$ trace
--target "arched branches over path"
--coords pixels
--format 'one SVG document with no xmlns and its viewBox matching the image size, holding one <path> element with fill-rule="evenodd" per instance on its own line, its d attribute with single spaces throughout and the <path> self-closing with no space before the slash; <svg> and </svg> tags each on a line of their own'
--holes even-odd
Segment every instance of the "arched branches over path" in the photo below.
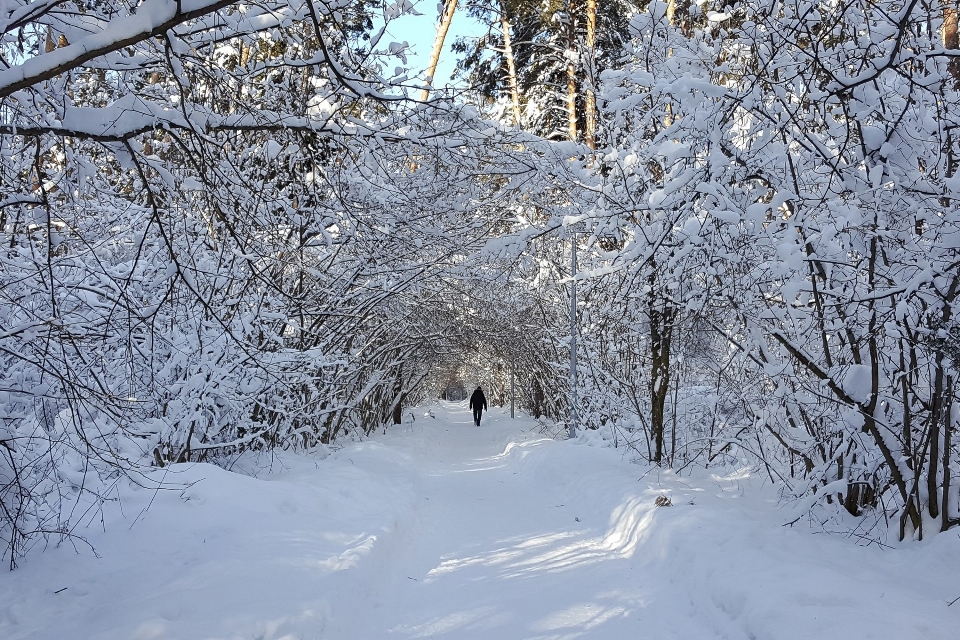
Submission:
<svg viewBox="0 0 960 640">
<path fill-rule="evenodd" d="M 562 372 L 555 366 L 561 358 L 560 348 L 555 339 L 555 310 L 543 304 L 539 293 L 528 278 L 533 261 L 527 255 L 512 261 L 499 260 L 471 266 L 463 276 L 446 279 L 441 313 L 450 329 L 444 336 L 444 356 L 427 381 L 429 392 L 438 397 L 451 385 L 470 389 L 480 383 L 487 391 L 488 400 L 494 405 L 506 405 L 510 400 L 511 367 L 514 371 L 517 405 L 537 417 L 560 418 L 566 405 Z"/>
<path fill-rule="evenodd" d="M 370 21 L 367 2 L 280 2 L 267 6 L 200 2 L 190 5 L 156 0 L 134 13 L 123 3 L 100 3 L 80 11 L 57 2 L 14 2 L 0 14 L 0 241 L 0 498 L 0 532 L 12 562 L 42 535 L 68 536 L 76 524 L 68 513 L 88 513 L 117 473 L 133 474 L 145 463 L 158 465 L 197 460 L 226 461 L 248 449 L 318 446 L 346 433 L 369 433 L 422 392 L 426 375 L 447 350 L 440 311 L 453 288 L 483 256 L 518 255 L 533 227 L 523 211 L 547 206 L 557 192 L 550 167 L 558 155 L 533 137 L 481 120 L 475 110 L 438 102 L 405 103 L 401 53 L 377 38 L 362 40 Z M 488 239 L 502 236 L 514 238 L 495 248 Z"/>
</svg>

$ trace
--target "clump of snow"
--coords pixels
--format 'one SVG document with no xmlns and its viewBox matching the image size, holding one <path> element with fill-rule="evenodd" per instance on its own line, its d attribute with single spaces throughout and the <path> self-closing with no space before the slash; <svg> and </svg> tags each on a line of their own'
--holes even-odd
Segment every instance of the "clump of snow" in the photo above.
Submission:
<svg viewBox="0 0 960 640">
<path fill-rule="evenodd" d="M 845 393 L 856 402 L 861 403 L 866 403 L 869 399 L 872 392 L 872 369 L 866 365 L 851 365 L 848 369 L 843 379 L 843 388 Z"/>
<path fill-rule="evenodd" d="M 280 145 L 277 141 L 273 140 L 269 140 L 266 145 L 265 149 L 267 158 L 270 160 L 274 160 L 279 156 L 283 149 L 282 145 Z"/>
</svg>

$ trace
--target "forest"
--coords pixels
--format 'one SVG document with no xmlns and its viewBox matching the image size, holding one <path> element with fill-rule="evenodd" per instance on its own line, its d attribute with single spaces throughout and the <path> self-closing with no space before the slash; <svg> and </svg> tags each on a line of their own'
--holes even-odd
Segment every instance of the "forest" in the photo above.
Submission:
<svg viewBox="0 0 960 640">
<path fill-rule="evenodd" d="M 751 466 L 804 518 L 837 519 L 857 538 L 884 542 L 919 540 L 960 525 L 960 380 L 960 47 L 954 0 L 757 0 L 726 4 L 705 0 L 446 0 L 436 9 L 441 44 L 447 16 L 466 15 L 488 27 L 486 36 L 453 43 L 463 89 L 436 89 L 385 33 L 390 20 L 425 7 L 406 0 L 4 0 L 0 10 L 0 541 L 11 569 L 35 549 L 83 537 L 76 525 L 114 499 L 120 481 L 151 485 L 156 470 L 199 461 L 227 468 L 246 452 L 306 452 L 364 438 L 405 423 L 418 405 L 482 381 L 491 405 L 509 405 L 513 375 L 517 408 L 561 437 L 592 432 L 649 464 L 674 472 Z"/>
</svg>

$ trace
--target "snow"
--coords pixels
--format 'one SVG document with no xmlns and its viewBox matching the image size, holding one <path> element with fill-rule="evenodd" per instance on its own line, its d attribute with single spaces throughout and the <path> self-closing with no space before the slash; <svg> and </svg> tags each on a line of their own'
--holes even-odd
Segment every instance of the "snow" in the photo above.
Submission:
<svg viewBox="0 0 960 640">
<path fill-rule="evenodd" d="M 277 158 L 283 150 L 283 146 L 274 140 L 269 140 L 266 145 L 266 155 L 269 160 L 273 160 Z"/>
<path fill-rule="evenodd" d="M 843 380 L 843 388 L 846 394 L 856 402 L 863 404 L 869 400 L 872 392 L 872 368 L 866 365 L 850 365 Z"/>
<path fill-rule="evenodd" d="M 593 446 L 601 439 L 592 431 L 576 442 L 554 441 L 539 434 L 536 422 L 493 408 L 476 429 L 464 403 L 442 403 L 411 422 L 326 456 L 277 455 L 255 478 L 198 463 L 156 472 L 185 488 L 158 492 L 125 488 L 121 505 L 107 505 L 105 531 L 92 527 L 85 533 L 100 555 L 67 545 L 28 555 L 20 569 L 0 576 L 0 637 L 7 639 L 314 638 L 564 638 L 812 638 L 955 638 L 960 608 L 947 606 L 960 592 L 955 576 L 960 540 L 954 531 L 892 549 L 859 546 L 841 535 L 815 535 L 805 526 L 786 527 L 771 487 L 746 471 L 721 476 L 704 469 L 683 477 L 631 463 L 623 450 Z M 660 495 L 669 497 L 673 506 L 654 506 Z"/>
<path fill-rule="evenodd" d="M 75 60 L 87 60 L 91 52 L 108 53 L 121 47 L 116 43 L 123 43 L 147 35 L 160 26 L 167 23 L 181 11 L 179 3 L 168 0 L 153 0 L 141 6 L 136 14 L 116 19 L 110 23 L 110 28 L 88 36 L 76 43 L 29 59 L 19 65 L 0 71 L 0 96 L 11 86 L 32 78 L 41 78 L 63 65 L 71 64 Z M 200 1 L 189 9 L 184 8 L 184 12 L 192 10 L 202 11 L 206 6 L 218 7 L 219 0 Z"/>
</svg>

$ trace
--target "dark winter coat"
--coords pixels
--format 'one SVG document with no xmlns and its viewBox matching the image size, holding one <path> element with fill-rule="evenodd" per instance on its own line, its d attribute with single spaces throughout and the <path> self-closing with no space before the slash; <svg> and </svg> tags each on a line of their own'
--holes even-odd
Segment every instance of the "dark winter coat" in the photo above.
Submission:
<svg viewBox="0 0 960 640">
<path fill-rule="evenodd" d="M 478 387 L 471 396 L 469 405 L 471 409 L 480 409 L 482 405 L 483 410 L 487 410 L 487 402 L 482 390 Z"/>
</svg>

